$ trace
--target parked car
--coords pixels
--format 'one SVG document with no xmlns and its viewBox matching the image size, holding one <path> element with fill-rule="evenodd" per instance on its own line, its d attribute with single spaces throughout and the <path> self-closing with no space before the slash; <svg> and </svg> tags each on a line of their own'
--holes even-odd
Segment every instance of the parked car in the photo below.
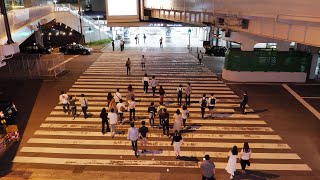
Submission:
<svg viewBox="0 0 320 180">
<path fill-rule="evenodd" d="M 15 105 L 12 101 L 0 101 L 0 124 L 9 124 L 7 125 L 15 124 L 15 121 L 14 117 L 15 117 L 18 111 Z"/>
<path fill-rule="evenodd" d="M 23 53 L 32 54 L 51 54 L 51 53 L 53 49 L 51 47 L 47 47 L 35 44 L 36 45 L 30 45 L 23 48 L 22 48 L 21 52 Z"/>
<path fill-rule="evenodd" d="M 87 55 L 91 53 L 92 49 L 90 48 L 85 47 L 80 44 L 66 44 L 68 45 L 59 48 L 59 52 L 61 52 L 65 54 L 80 54 Z"/>
</svg>

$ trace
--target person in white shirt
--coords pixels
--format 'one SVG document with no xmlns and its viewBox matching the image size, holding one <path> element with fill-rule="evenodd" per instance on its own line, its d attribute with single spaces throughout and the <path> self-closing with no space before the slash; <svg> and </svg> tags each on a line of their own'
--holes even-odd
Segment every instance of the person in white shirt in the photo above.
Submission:
<svg viewBox="0 0 320 180">
<path fill-rule="evenodd" d="M 117 114 L 113 111 L 115 111 L 112 107 L 111 112 L 112 113 L 108 113 L 108 117 L 110 121 L 111 131 L 112 138 L 114 138 L 115 132 L 116 132 L 115 130 L 117 122 Z"/>
<path fill-rule="evenodd" d="M 207 105 L 207 101 L 206 94 L 203 94 L 203 96 L 200 100 L 199 102 L 200 104 L 201 109 L 202 119 L 204 119 L 205 111 Z"/>
<path fill-rule="evenodd" d="M 132 121 L 132 114 L 133 116 L 133 122 L 135 119 L 135 110 L 136 102 L 133 96 L 131 99 L 132 100 L 127 103 L 129 103 L 128 107 L 130 112 L 130 121 Z"/>
<path fill-rule="evenodd" d="M 80 96 L 79 101 L 81 105 L 82 110 L 84 114 L 84 118 L 87 119 L 88 115 L 87 116 L 88 103 L 87 99 L 86 99 L 84 94 L 81 94 L 81 98 Z"/>
<path fill-rule="evenodd" d="M 242 172 L 244 175 L 245 171 L 246 165 L 250 166 L 250 157 L 252 152 L 248 144 L 248 142 L 245 142 L 244 145 L 243 149 L 241 150 L 240 157 L 240 163 L 242 168 Z"/>
<path fill-rule="evenodd" d="M 149 84 L 152 88 L 153 96 L 155 96 L 156 88 L 156 87 L 158 83 L 155 79 L 155 76 L 152 76 L 152 78 L 150 82 L 149 83 Z"/>
<path fill-rule="evenodd" d="M 113 98 L 115 99 L 116 104 L 118 104 L 120 100 L 121 98 L 122 100 L 122 97 L 119 91 L 119 88 L 117 88 L 117 92 L 115 93 Z"/>
<path fill-rule="evenodd" d="M 189 112 L 186 105 L 185 104 L 182 108 L 182 114 L 183 126 L 186 127 L 186 121 L 189 116 Z"/>
<path fill-rule="evenodd" d="M 128 140 L 130 140 L 132 144 L 132 147 L 134 151 L 136 157 L 138 157 L 137 151 L 138 152 L 137 142 L 139 137 L 139 133 L 138 129 L 134 127 L 134 122 L 131 122 L 130 125 L 131 126 L 128 130 Z"/>
<path fill-rule="evenodd" d="M 126 107 L 125 106 L 123 103 L 123 101 L 121 98 L 120 101 L 117 105 L 118 115 L 119 113 L 120 118 L 120 122 L 122 125 L 123 121 L 123 114 L 125 110 Z"/>
<path fill-rule="evenodd" d="M 59 100 L 62 105 L 63 105 L 63 109 L 64 113 L 68 113 L 66 112 L 70 113 L 69 105 L 68 100 L 69 99 L 68 95 L 63 92 L 65 91 L 61 91 L 61 93 L 59 97 Z"/>
<path fill-rule="evenodd" d="M 178 88 L 177 87 L 178 96 L 177 101 L 178 99 L 178 105 L 181 106 L 182 102 L 182 100 L 183 88 L 181 84 L 180 84 Z"/>
<path fill-rule="evenodd" d="M 146 73 L 142 80 L 144 85 L 144 87 L 143 90 L 144 88 L 144 93 L 148 93 L 148 91 L 149 79 L 147 75 Z"/>
<path fill-rule="evenodd" d="M 213 118 L 213 110 L 216 104 L 216 98 L 214 97 L 214 93 L 211 93 L 211 96 L 208 101 L 208 106 L 209 112 L 211 117 Z"/>
<path fill-rule="evenodd" d="M 146 58 L 145 59 L 144 55 L 142 55 L 141 62 L 142 72 L 145 68 Z"/>
</svg>

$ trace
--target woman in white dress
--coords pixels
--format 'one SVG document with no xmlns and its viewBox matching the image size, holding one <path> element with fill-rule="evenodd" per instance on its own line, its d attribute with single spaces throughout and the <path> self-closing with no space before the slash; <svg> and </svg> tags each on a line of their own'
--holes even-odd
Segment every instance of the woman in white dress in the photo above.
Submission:
<svg viewBox="0 0 320 180">
<path fill-rule="evenodd" d="M 230 179 L 233 179 L 234 175 L 234 173 L 236 170 L 236 166 L 238 154 L 238 150 L 237 146 L 234 146 L 230 152 L 229 150 L 228 157 L 229 157 L 227 165 L 225 169 L 230 175 Z"/>
<path fill-rule="evenodd" d="M 182 117 L 179 109 L 177 109 L 175 114 L 173 116 L 174 121 L 175 119 L 173 127 L 173 131 L 174 133 L 177 129 L 178 132 L 180 132 L 182 123 Z"/>
</svg>

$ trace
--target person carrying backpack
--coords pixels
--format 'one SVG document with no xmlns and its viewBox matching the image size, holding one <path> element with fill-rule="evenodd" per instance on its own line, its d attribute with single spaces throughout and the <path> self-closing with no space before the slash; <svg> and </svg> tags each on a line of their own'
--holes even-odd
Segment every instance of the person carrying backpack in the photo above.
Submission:
<svg viewBox="0 0 320 180">
<path fill-rule="evenodd" d="M 199 102 L 200 104 L 201 109 L 202 119 L 204 119 L 205 110 L 207 105 L 207 101 L 206 94 L 203 94 L 203 96 L 200 100 Z"/>
<path fill-rule="evenodd" d="M 150 107 L 148 107 L 148 111 L 149 117 L 150 126 L 154 127 L 154 120 L 156 112 L 156 108 L 154 106 L 154 102 L 151 102 Z"/>
<path fill-rule="evenodd" d="M 210 115 L 213 119 L 213 110 L 215 106 L 216 102 L 216 98 L 214 97 L 214 93 L 211 93 L 211 97 L 209 98 L 208 107 L 210 114 Z"/>
<path fill-rule="evenodd" d="M 169 115 L 170 117 L 169 112 L 168 114 L 166 107 L 165 109 L 164 107 L 162 116 L 163 120 L 163 134 L 169 136 Z"/>
</svg>

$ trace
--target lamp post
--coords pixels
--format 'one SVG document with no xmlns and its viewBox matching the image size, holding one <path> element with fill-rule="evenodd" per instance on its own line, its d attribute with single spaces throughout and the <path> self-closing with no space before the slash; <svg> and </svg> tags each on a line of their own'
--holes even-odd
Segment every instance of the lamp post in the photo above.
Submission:
<svg viewBox="0 0 320 180">
<path fill-rule="evenodd" d="M 189 27 L 188 32 L 189 38 L 189 42 L 188 49 L 190 49 L 190 41 L 191 29 Z"/>
<path fill-rule="evenodd" d="M 100 26 L 100 21 L 99 20 L 100 16 L 99 15 L 97 16 L 98 20 L 98 24 L 99 36 L 99 40 L 101 40 Z"/>
<path fill-rule="evenodd" d="M 53 0 L 54 6 L 54 11 L 58 10 L 57 9 L 56 5 L 57 1 L 58 0 Z"/>
<path fill-rule="evenodd" d="M 3 13 L 3 18 L 5 26 L 7 38 L 7 44 L 12 44 L 15 42 L 12 40 L 12 36 L 11 35 L 9 23 L 6 9 L 4 0 L 0 0 L 0 8 L 2 15 Z"/>
<path fill-rule="evenodd" d="M 83 36 L 82 23 L 82 18 L 81 20 L 82 16 L 82 12 L 81 7 L 80 0 L 78 0 L 78 5 L 79 15 L 80 29 L 81 36 L 81 40 L 80 44 L 84 45 L 85 41 Z"/>
</svg>

